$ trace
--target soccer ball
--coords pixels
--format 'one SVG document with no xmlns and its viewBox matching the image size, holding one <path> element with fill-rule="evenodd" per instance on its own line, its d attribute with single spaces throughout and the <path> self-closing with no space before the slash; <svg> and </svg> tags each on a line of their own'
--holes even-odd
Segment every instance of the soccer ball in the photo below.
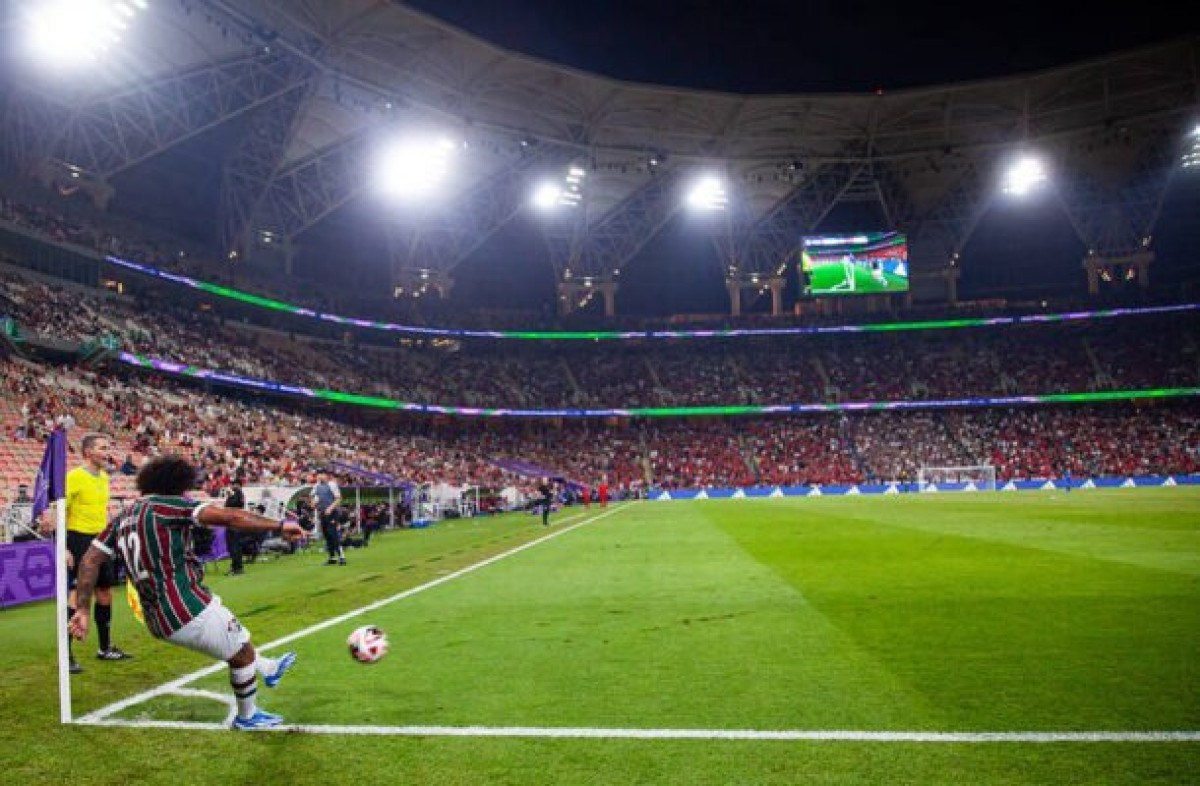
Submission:
<svg viewBox="0 0 1200 786">
<path fill-rule="evenodd" d="M 388 642 L 386 634 L 376 626 L 363 626 L 353 631 L 348 638 L 347 643 L 350 655 L 357 661 L 363 663 L 375 663 L 384 657 L 388 650 Z"/>
</svg>

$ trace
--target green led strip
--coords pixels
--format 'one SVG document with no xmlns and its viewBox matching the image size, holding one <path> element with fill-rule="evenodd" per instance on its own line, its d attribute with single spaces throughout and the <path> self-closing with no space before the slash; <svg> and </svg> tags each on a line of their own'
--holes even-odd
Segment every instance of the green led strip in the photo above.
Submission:
<svg viewBox="0 0 1200 786">
<path fill-rule="evenodd" d="M 319 320 L 338 325 L 379 330 L 420 337 L 457 339 L 470 338 L 536 340 L 570 340 L 583 341 L 655 339 L 726 338 L 769 336 L 820 335 L 953 329 L 1007 325 L 1029 325 L 1142 315 L 1200 311 L 1200 303 L 1133 308 L 1125 308 L 1005 317 L 967 318 L 818 327 L 736 328 L 674 330 L 602 331 L 525 331 L 475 330 L 402 325 L 322 313 L 270 298 L 162 271 L 153 267 L 107 255 L 108 263 L 152 277 L 189 287 L 220 297 L 271 310 Z"/>
<path fill-rule="evenodd" d="M 1193 397 L 1200 396 L 1200 387 L 1163 388 L 993 397 L 966 397 L 936 400 L 824 403 L 801 403 L 781 405 L 716 405 L 708 406 L 572 409 L 545 408 L 541 409 L 486 408 L 405 402 L 383 397 L 307 387 L 236 375 L 124 352 L 117 354 L 122 362 L 176 376 L 186 376 L 268 393 L 298 396 L 354 406 L 429 414 L 446 414 L 471 417 L 605 418 L 612 417 L 633 417 L 656 418 L 799 414 L 839 412 L 919 410 L 1017 406 L 1062 403 L 1088 403 Z"/>
<path fill-rule="evenodd" d="M 298 307 L 279 301 L 202 281 L 195 281 L 195 287 L 201 290 L 222 297 L 273 310 L 291 312 L 296 312 Z"/>
<path fill-rule="evenodd" d="M 1200 387 L 1150 389 L 1047 394 L 1042 395 L 939 400 L 795 404 L 791 405 L 729 405 L 588 409 L 560 409 L 526 410 L 503 408 L 483 408 L 441 405 L 420 405 L 386 398 L 319 389 L 311 390 L 314 397 L 331 402 L 383 409 L 467 416 L 502 417 L 592 418 L 605 417 L 670 418 L 856 412 L 872 412 L 1019 406 L 1064 403 L 1093 403 L 1155 399 L 1187 398 L 1200 396 Z"/>
</svg>

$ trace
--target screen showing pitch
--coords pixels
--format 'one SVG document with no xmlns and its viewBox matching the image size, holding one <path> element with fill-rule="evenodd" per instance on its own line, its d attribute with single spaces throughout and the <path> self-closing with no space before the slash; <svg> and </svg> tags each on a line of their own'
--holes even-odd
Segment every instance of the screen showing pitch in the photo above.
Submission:
<svg viewBox="0 0 1200 786">
<path fill-rule="evenodd" d="M 804 238 L 801 260 L 801 278 L 805 295 L 815 296 L 838 295 L 860 295 L 902 293 L 909 290 L 907 240 L 904 234 L 896 232 L 876 232 L 839 235 L 809 236 Z"/>
</svg>

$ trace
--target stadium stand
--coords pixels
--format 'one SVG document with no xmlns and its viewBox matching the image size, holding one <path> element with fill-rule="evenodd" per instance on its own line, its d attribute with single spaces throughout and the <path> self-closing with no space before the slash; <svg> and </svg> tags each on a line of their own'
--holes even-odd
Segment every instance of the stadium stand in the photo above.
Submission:
<svg viewBox="0 0 1200 786">
<path fill-rule="evenodd" d="M 1001 479 L 1053 477 L 1068 469 L 1078 477 L 1095 474 L 1191 473 L 1200 469 L 1200 412 L 1194 404 L 1147 406 L 1116 404 L 1098 406 L 812 416 L 805 418 L 716 419 L 609 424 L 479 422 L 417 418 L 366 418 L 355 412 L 317 413 L 282 402 L 251 401 L 187 387 L 176 381 L 117 370 L 38 365 L 11 357 L 2 362 L 4 447 L 2 451 L 4 498 L 11 499 L 19 483 L 28 483 L 35 473 L 45 432 L 70 415 L 80 429 L 104 430 L 117 438 L 116 454 L 143 457 L 166 451 L 185 451 L 204 468 L 206 489 L 213 493 L 239 474 L 249 482 L 304 482 L 312 468 L 337 459 L 412 480 L 493 487 L 522 482 L 501 472 L 490 460 L 509 457 L 529 460 L 589 483 L 607 473 L 620 487 L 650 483 L 664 488 L 768 484 L 848 483 L 911 478 L 923 463 L 993 462 Z M 117 475 L 116 495 L 130 493 L 128 479 Z"/>
<path fill-rule="evenodd" d="M 855 483 L 912 478 L 923 464 L 993 463 L 1000 479 L 1099 474 L 1196 472 L 1200 433 L 1197 405 L 1052 407 L 705 420 L 521 423 L 365 415 L 354 411 L 316 410 L 293 401 L 255 399 L 229 389 L 198 387 L 110 364 L 90 365 L 11 356 L 2 361 L 0 502 L 35 473 L 44 434 L 58 422 L 114 434 L 118 455 L 140 458 L 173 449 L 187 452 L 204 467 L 206 488 L 215 492 L 239 474 L 249 482 L 303 482 L 312 468 L 336 459 L 413 480 L 493 487 L 518 482 L 491 462 L 509 457 L 528 460 L 589 484 L 605 473 L 619 485 L 676 487 Z M 77 344 L 108 335 L 133 352 L 251 377 L 428 403 L 513 408 L 652 407 L 959 398 L 1200 385 L 1195 313 L 997 328 L 738 340 L 519 345 L 472 341 L 384 346 L 369 335 L 340 335 L 313 321 L 272 322 L 271 315 L 199 297 L 194 290 L 143 281 L 123 295 L 37 275 L 10 257 L 0 269 L 0 315 L 12 316 L 22 333 Z M 7 199 L 0 201 L 0 219 L 53 241 L 126 254 L 149 263 L 202 275 L 213 271 L 190 254 L 166 253 L 155 242 L 121 240 L 108 228 Z M 133 493 L 127 476 L 115 475 L 115 495 Z M 275 295 L 303 298 L 291 283 Z M 496 327 L 501 315 L 474 315 Z"/>
<path fill-rule="evenodd" d="M 1171 350 L 1160 345 L 1157 335 L 1195 335 L 1198 319 L 1193 313 L 1131 317 L 1105 323 L 1050 323 L 1009 328 L 853 336 L 758 339 L 719 344 L 544 346 L 506 346 L 501 354 L 492 342 L 455 343 L 454 348 L 376 349 L 356 344 L 353 351 L 325 352 L 318 340 L 236 323 L 213 311 L 191 311 L 145 298 L 136 299 L 25 280 L 10 271 L 4 278 L 9 310 L 23 329 L 76 341 L 101 334 L 116 335 L 132 352 L 251 377 L 428 403 L 492 407 L 626 407 L 932 399 L 1197 385 L 1200 378 L 1195 345 L 1188 339 Z"/>
</svg>

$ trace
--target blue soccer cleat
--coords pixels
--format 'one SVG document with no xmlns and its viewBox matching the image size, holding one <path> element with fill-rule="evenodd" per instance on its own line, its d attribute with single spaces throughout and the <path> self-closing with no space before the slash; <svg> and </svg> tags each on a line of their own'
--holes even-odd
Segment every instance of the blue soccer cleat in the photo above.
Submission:
<svg viewBox="0 0 1200 786">
<path fill-rule="evenodd" d="M 249 718 L 236 717 L 233 722 L 231 728 L 235 730 L 253 731 L 266 729 L 280 726 L 283 722 L 282 716 L 259 709 Z"/>
<path fill-rule="evenodd" d="M 285 675 L 288 670 L 294 665 L 297 657 L 295 652 L 288 652 L 279 658 L 277 668 L 273 674 L 265 676 L 263 680 L 265 685 L 270 688 L 275 688 Z"/>
</svg>

